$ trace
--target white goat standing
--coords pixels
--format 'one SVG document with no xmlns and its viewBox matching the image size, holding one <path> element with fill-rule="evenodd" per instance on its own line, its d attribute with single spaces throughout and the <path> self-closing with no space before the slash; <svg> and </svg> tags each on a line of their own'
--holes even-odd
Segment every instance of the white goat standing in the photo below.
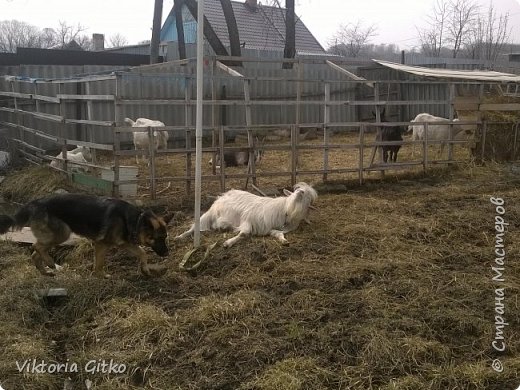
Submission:
<svg viewBox="0 0 520 390">
<path fill-rule="evenodd" d="M 74 149 L 70 151 L 67 151 L 67 158 L 71 171 L 86 171 L 87 169 L 86 167 L 76 164 L 73 162 L 81 163 L 85 163 L 89 162 L 92 158 L 90 148 L 82 146 L 79 146 Z M 56 156 L 56 160 L 51 161 L 49 165 L 54 168 L 63 169 L 63 161 L 62 152 Z"/>
<path fill-rule="evenodd" d="M 135 150 L 148 150 L 150 141 L 147 131 L 134 131 L 133 134 L 133 139 Z M 129 118 L 125 118 L 125 122 L 129 124 L 132 127 L 163 127 L 166 125 L 160 121 L 143 118 L 138 118 L 135 122 Z M 169 137 L 168 131 L 155 130 L 153 134 L 155 142 L 154 146 L 155 150 L 163 149 L 167 149 L 167 145 Z M 138 164 L 139 160 L 136 154 L 136 163 Z M 143 163 L 145 160 L 145 153 L 143 153 Z M 167 158 L 167 162 L 169 162 L 168 157 Z"/>
<path fill-rule="evenodd" d="M 441 117 L 437 117 L 427 113 L 420 113 L 410 122 L 428 122 L 428 141 L 441 141 L 440 146 L 439 155 L 442 155 L 445 145 L 449 139 L 450 126 L 452 129 L 452 140 L 461 140 L 469 138 L 473 134 L 473 130 L 466 129 L 460 125 L 452 125 L 445 123 L 450 121 L 449 119 Z M 408 126 L 408 132 L 412 131 L 412 141 L 425 140 L 425 125 L 421 124 Z M 413 144 L 412 153 L 412 157 L 415 153 L 415 144 Z M 453 122 L 458 122 L 460 119 L 453 119 Z"/>
<path fill-rule="evenodd" d="M 229 248 L 245 236 L 250 234 L 262 236 L 271 235 L 283 243 L 288 243 L 283 234 L 296 230 L 301 221 L 307 219 L 309 209 L 317 197 L 317 192 L 309 185 L 303 182 L 294 185 L 294 192 L 284 190 L 286 197 L 273 198 L 258 196 L 245 191 L 237 190 L 231 190 L 218 197 L 209 210 L 202 215 L 200 221 L 200 231 L 223 229 L 235 229 L 239 234 L 225 241 L 223 245 Z M 191 235 L 194 230 L 194 224 L 190 229 L 175 238 L 181 239 Z"/>
</svg>

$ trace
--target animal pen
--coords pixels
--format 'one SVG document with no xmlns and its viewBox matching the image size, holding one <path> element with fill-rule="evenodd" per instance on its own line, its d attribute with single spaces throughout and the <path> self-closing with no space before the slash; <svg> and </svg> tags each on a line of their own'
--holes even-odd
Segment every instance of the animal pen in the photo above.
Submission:
<svg viewBox="0 0 520 390">
<path fill-rule="evenodd" d="M 490 157 L 489 150 L 496 151 L 495 144 L 488 136 L 489 128 L 497 129 L 506 146 L 506 158 L 517 158 L 518 116 L 487 116 L 482 113 L 502 111 L 518 112 L 517 98 L 504 96 L 509 83 L 498 81 L 426 79 L 373 63 L 352 62 L 332 57 L 287 60 L 207 56 L 204 61 L 204 162 L 217 156 L 223 161 L 225 151 L 247 150 L 250 158 L 247 167 L 240 168 L 205 166 L 202 178 L 203 183 L 215 183 L 224 192 L 230 184 L 246 186 L 266 178 L 283 180 L 282 185 L 301 181 L 355 179 L 362 183 L 371 172 L 424 169 L 440 164 L 451 164 L 472 158 L 483 159 Z M 195 58 L 101 73 L 50 79 L 31 75 L 7 75 L 0 79 L 0 126 L 7 128 L 17 156 L 36 164 L 48 163 L 60 151 L 63 159 L 60 169 L 76 182 L 115 196 L 134 197 L 139 193 L 155 198 L 173 187 L 190 192 L 194 183 L 195 85 Z M 428 147 L 441 142 L 428 140 L 380 141 L 379 129 L 386 126 L 407 126 L 419 112 L 427 112 L 453 120 L 463 112 L 473 114 L 457 123 L 477 131 L 473 140 L 456 140 L 450 135 L 446 156 L 438 156 Z M 133 128 L 123 125 L 125 118 L 143 117 L 163 121 L 167 127 L 138 129 L 148 132 L 151 142 L 148 150 L 149 164 L 136 164 L 132 140 Z M 395 163 L 383 163 L 377 147 L 401 144 L 405 150 L 419 147 L 419 154 L 406 155 L 405 159 Z M 92 151 L 92 162 L 73 164 L 89 171 L 76 172 L 66 158 L 66 152 L 73 145 L 89 147 Z M 154 130 L 167 130 L 171 140 L 166 150 L 154 150 Z M 253 157 L 256 149 L 266 151 L 264 160 L 259 166 Z M 381 122 L 380 114 L 383 108 L 391 122 Z M 282 62 L 290 62 L 293 69 L 282 69 Z M 242 66 L 228 67 L 229 61 L 240 62 Z M 498 96 L 499 101 L 488 101 L 493 96 Z"/>
</svg>

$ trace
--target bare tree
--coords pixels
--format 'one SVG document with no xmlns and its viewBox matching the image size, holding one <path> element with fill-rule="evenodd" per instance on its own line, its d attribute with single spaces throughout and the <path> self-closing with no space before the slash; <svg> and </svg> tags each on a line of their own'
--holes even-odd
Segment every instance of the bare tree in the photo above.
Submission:
<svg viewBox="0 0 520 390">
<path fill-rule="evenodd" d="M 453 58 L 456 58 L 463 45 L 466 44 L 465 37 L 469 36 L 470 31 L 474 28 L 476 21 L 478 20 L 479 6 L 472 1 L 474 0 L 453 0 L 450 4 L 450 12 L 451 16 L 449 25 L 448 26 L 449 40 L 451 41 L 453 50 Z"/>
<path fill-rule="evenodd" d="M 41 48 L 49 48 L 55 45 L 56 43 L 56 34 L 53 28 L 44 28 L 41 32 L 40 36 L 41 42 Z"/>
<path fill-rule="evenodd" d="M 204 35 L 210 45 L 214 51 L 218 56 L 230 56 L 227 50 L 213 28 L 206 16 L 204 16 L 203 25 L 203 29 Z M 196 21 L 198 17 L 198 13 L 197 11 L 198 7 L 198 3 L 194 0 L 183 0 L 192 16 Z"/>
<path fill-rule="evenodd" d="M 358 20 L 356 23 L 349 23 L 345 25 L 341 25 L 340 28 L 331 41 L 329 51 L 335 54 L 351 57 L 358 57 L 361 52 L 370 42 L 371 38 L 377 35 L 377 28 L 373 25 L 366 27 L 363 26 L 361 21 Z"/>
<path fill-rule="evenodd" d="M 470 40 L 466 47 L 469 56 L 475 59 L 482 59 L 490 61 L 494 63 L 507 44 L 511 34 L 511 29 L 509 26 L 509 13 L 497 15 L 492 3 L 490 3 L 487 14 L 479 17 L 475 28 L 470 35 Z"/>
<path fill-rule="evenodd" d="M 15 52 L 17 47 L 36 47 L 38 48 L 42 46 L 41 35 L 40 30 L 36 27 L 20 21 L 14 20 L 0 21 L 0 52 Z"/>
<path fill-rule="evenodd" d="M 118 33 L 109 37 L 108 41 L 109 47 L 120 47 L 124 46 L 128 44 L 128 42 L 127 38 L 122 35 Z"/>
<path fill-rule="evenodd" d="M 150 63 L 153 64 L 159 62 L 159 52 L 160 36 L 162 15 L 163 1 L 161 0 L 155 0 L 154 7 L 153 23 L 152 30 L 152 34 L 150 48 Z"/>
<path fill-rule="evenodd" d="M 427 19 L 427 28 L 418 28 L 419 38 L 423 53 L 433 56 L 440 56 L 443 49 L 450 48 L 454 59 L 457 57 L 463 47 L 469 42 L 468 40 L 477 23 L 479 14 L 479 6 L 472 0 L 438 0 Z"/>
<path fill-rule="evenodd" d="M 437 0 L 434 6 L 432 14 L 427 17 L 428 27 L 418 31 L 423 52 L 428 55 L 434 57 L 439 57 L 441 53 L 441 49 L 443 48 L 447 28 L 448 10 L 448 6 L 446 2 L 441 0 Z"/>
<path fill-rule="evenodd" d="M 77 25 L 70 25 L 63 21 L 59 21 L 59 24 L 58 28 L 54 29 L 55 37 L 55 45 L 61 47 L 65 47 L 66 44 L 74 40 L 82 47 L 82 44 L 88 46 L 83 48 L 88 49 L 89 43 L 89 38 L 82 34 L 87 28 L 78 23 Z"/>
<path fill-rule="evenodd" d="M 173 9 L 175 17 L 176 25 L 177 37 L 179 57 L 181 59 L 186 59 L 186 46 L 185 41 L 183 21 L 182 14 L 182 7 L 185 1 L 181 0 L 175 0 Z"/>
<path fill-rule="evenodd" d="M 225 18 L 229 36 L 231 56 L 241 57 L 241 49 L 240 42 L 239 33 L 234 12 L 232 6 L 231 0 L 220 0 L 221 5 Z M 236 66 L 242 66 L 242 63 L 237 63 Z"/>
<path fill-rule="evenodd" d="M 286 28 L 285 41 L 284 54 L 284 58 L 291 59 L 295 57 L 296 51 L 296 42 L 295 25 L 296 21 L 295 16 L 295 0 L 285 0 L 286 10 L 285 22 Z M 284 62 L 282 67 L 285 69 L 292 69 L 293 64 L 289 62 Z"/>
</svg>

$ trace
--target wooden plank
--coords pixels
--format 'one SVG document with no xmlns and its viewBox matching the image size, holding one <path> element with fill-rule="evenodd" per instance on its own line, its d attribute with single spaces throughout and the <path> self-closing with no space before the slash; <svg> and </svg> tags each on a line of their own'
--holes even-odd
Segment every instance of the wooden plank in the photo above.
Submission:
<svg viewBox="0 0 520 390">
<path fill-rule="evenodd" d="M 14 92 L 0 91 L 0 96 L 16 97 L 21 98 L 30 99 L 32 98 L 32 94 L 16 92 Z"/>
<path fill-rule="evenodd" d="M 45 95 L 33 94 L 32 98 L 39 101 L 44 101 L 52 103 L 59 103 L 60 101 L 60 99 L 56 97 L 48 96 Z M 35 86 L 38 86 L 40 84 L 35 84 Z"/>
<path fill-rule="evenodd" d="M 520 103 L 501 103 L 503 104 L 497 103 L 485 103 L 480 105 L 480 111 L 520 111 Z"/>
<path fill-rule="evenodd" d="M 65 119 L 64 122 L 67 123 L 89 124 L 92 125 L 103 126 L 110 127 L 115 126 L 115 123 L 111 121 L 101 121 L 89 120 L 69 119 Z"/>
<path fill-rule="evenodd" d="M 187 103 L 183 100 L 175 99 L 168 100 L 163 99 L 159 100 L 122 100 L 118 102 L 123 105 L 162 105 L 183 106 L 187 104 L 195 106 L 196 101 L 191 101 Z M 429 105 L 445 105 L 447 100 L 415 100 L 411 101 L 395 100 L 389 101 L 381 100 L 377 103 L 380 105 L 393 106 L 411 105 L 412 106 L 428 104 Z M 296 100 L 251 100 L 250 104 L 256 106 L 293 106 L 297 104 Z M 330 106 L 374 106 L 374 102 L 353 100 L 334 100 L 330 102 Z M 243 106 L 247 104 L 242 100 L 231 100 L 205 100 L 203 105 L 208 106 L 216 105 L 221 106 Z M 313 106 L 324 104 L 322 100 L 302 100 L 299 104 Z M 333 84 L 338 81 L 332 81 Z M 301 80 L 306 82 L 306 80 Z"/>
<path fill-rule="evenodd" d="M 234 77 L 238 77 L 242 78 L 244 77 L 242 74 L 235 70 L 225 65 L 221 62 L 220 61 L 216 61 L 216 64 L 218 68 L 225 72 Z"/>
<path fill-rule="evenodd" d="M 110 74 L 108 75 L 102 75 L 92 76 L 92 75 L 81 77 L 77 77 L 66 79 L 36 80 L 35 82 L 39 83 L 43 83 L 64 84 L 71 83 L 86 82 L 97 81 L 116 80 L 116 74 Z"/>
<path fill-rule="evenodd" d="M 47 120 L 55 122 L 63 122 L 63 117 L 56 115 L 40 113 L 28 111 L 25 111 L 20 109 L 14 108 L 0 107 L 0 111 L 5 112 L 20 114 L 29 115 L 40 118 L 41 119 Z"/>
<path fill-rule="evenodd" d="M 32 244 L 36 243 L 36 239 L 30 227 L 24 227 L 19 231 L 11 231 L 4 234 L 0 235 L 0 240 L 5 241 L 13 241 L 17 243 L 26 244 Z M 70 246 L 74 246 L 78 244 L 80 237 L 72 233 L 68 240 L 59 245 Z"/>
<path fill-rule="evenodd" d="M 34 146 L 23 141 L 15 138 L 13 138 L 10 140 L 17 142 L 18 144 L 23 146 L 27 148 L 36 152 L 44 153 L 46 151 L 42 149 Z"/>
<path fill-rule="evenodd" d="M 336 70 L 354 80 L 361 81 L 366 81 L 366 79 L 358 76 L 346 70 L 340 66 L 326 59 L 326 63 L 332 68 Z M 365 82 L 364 84 L 372 88 L 374 88 L 374 84 L 370 82 Z"/>
<path fill-rule="evenodd" d="M 58 99 L 69 100 L 80 100 L 101 101 L 114 101 L 115 99 L 114 95 L 88 95 L 68 94 L 58 94 L 57 97 Z"/>
</svg>

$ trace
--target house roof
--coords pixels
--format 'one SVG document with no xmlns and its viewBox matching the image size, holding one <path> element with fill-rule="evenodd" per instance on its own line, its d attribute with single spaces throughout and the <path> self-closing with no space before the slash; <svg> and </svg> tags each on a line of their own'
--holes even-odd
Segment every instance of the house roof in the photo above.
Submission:
<svg viewBox="0 0 520 390">
<path fill-rule="evenodd" d="M 387 61 L 377 60 L 372 60 L 375 62 L 386 67 L 420 76 L 437 78 L 458 79 L 481 81 L 512 82 L 520 83 L 520 76 L 513 74 L 490 71 L 459 70 L 441 69 L 434 69 L 418 66 L 413 66 L 400 64 Z"/>
<path fill-rule="evenodd" d="M 283 50 L 285 43 L 285 9 L 263 5 L 259 4 L 256 10 L 252 10 L 242 1 L 232 1 L 232 7 L 235 15 L 241 43 L 246 45 L 242 47 L 253 49 Z M 219 0 L 205 0 L 205 15 L 211 24 L 217 35 L 225 46 L 229 46 L 229 37 L 226 23 L 223 11 Z M 323 54 L 325 50 L 299 18 L 296 18 L 296 51 L 299 53 L 303 52 L 308 53 L 316 53 Z M 172 8 L 164 24 L 175 22 Z"/>
</svg>

